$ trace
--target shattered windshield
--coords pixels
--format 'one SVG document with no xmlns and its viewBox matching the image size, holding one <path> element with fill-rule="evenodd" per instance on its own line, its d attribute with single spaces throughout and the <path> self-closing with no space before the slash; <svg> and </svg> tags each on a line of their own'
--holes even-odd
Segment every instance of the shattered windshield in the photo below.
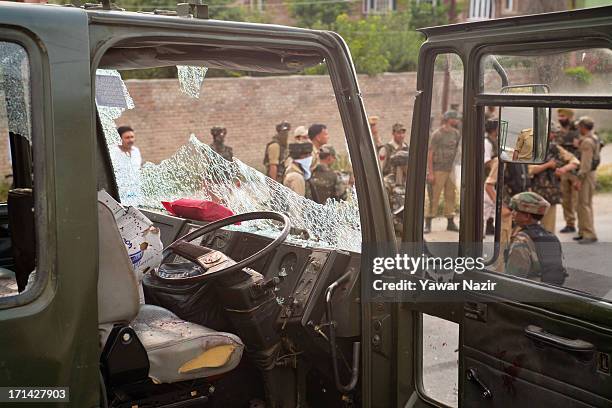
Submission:
<svg viewBox="0 0 612 408">
<path fill-rule="evenodd" d="M 97 70 L 96 102 L 110 154 L 122 203 L 167 214 L 162 203 L 188 198 L 214 202 L 238 214 L 255 211 L 275 211 L 287 214 L 293 227 L 288 241 L 305 246 L 328 247 L 359 252 L 361 247 L 361 232 L 356 192 L 350 181 L 350 162 L 342 129 L 334 127 L 334 132 L 323 151 L 328 152 L 333 139 L 334 162 L 330 166 L 337 177 L 330 197 L 315 201 L 310 194 L 324 183 L 315 184 L 318 164 L 309 162 L 309 166 L 292 164 L 290 155 L 294 155 L 296 163 L 302 163 L 310 153 L 295 157 L 295 147 L 309 144 L 307 132 L 310 124 L 325 120 L 331 123 L 326 112 L 322 118 L 305 117 L 306 112 L 278 114 L 280 99 L 269 105 L 270 99 L 275 100 L 276 83 L 283 78 L 262 78 L 257 85 L 248 78 L 205 78 L 208 70 L 203 67 L 177 67 L 178 79 L 122 81 L 119 71 Z M 275 140 L 274 130 L 291 120 L 291 116 L 301 116 L 288 132 L 284 176 L 274 180 L 266 175 L 268 166 L 261 164 L 272 154 Z M 280 227 L 276 221 L 256 220 L 228 227 L 272 237 L 277 235 Z M 339 117 L 329 78 L 314 80 L 329 87 L 323 91 L 327 98 L 321 104 L 334 108 L 334 118 L 339 124 Z M 126 149 L 122 146 L 124 134 L 118 134 L 127 127 L 131 128 L 136 148 Z M 310 172 L 311 179 L 304 182 L 304 191 L 296 189 L 290 181 L 292 170 L 305 180 Z M 204 120 L 198 117 L 199 108 L 204 104 L 211 105 L 213 120 Z M 223 99 L 231 98 L 231 103 L 210 101 L 218 95 L 217 89 L 224 89 Z M 211 134 L 227 136 L 224 144 L 214 137 L 210 143 Z M 333 196 L 341 183 L 344 190 Z M 153 112 L 161 105 L 164 112 Z M 251 93 L 254 84 L 258 93 Z M 263 85 L 273 85 L 264 89 Z"/>
</svg>

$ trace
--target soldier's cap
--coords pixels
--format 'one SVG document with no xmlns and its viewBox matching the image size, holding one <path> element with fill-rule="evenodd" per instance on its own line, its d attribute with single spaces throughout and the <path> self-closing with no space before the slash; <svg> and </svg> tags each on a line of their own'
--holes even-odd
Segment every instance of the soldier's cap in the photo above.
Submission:
<svg viewBox="0 0 612 408">
<path fill-rule="evenodd" d="M 293 135 L 294 137 L 303 136 L 308 136 L 308 128 L 304 126 L 299 126 L 294 130 Z"/>
<path fill-rule="evenodd" d="M 298 158 L 304 155 L 311 154 L 313 149 L 312 143 L 308 142 L 301 142 L 299 143 L 291 143 L 288 145 L 289 153 L 292 158 Z"/>
<path fill-rule="evenodd" d="M 284 121 L 276 125 L 276 130 L 277 132 L 289 130 L 291 129 L 291 124 L 286 121 Z"/>
<path fill-rule="evenodd" d="M 522 192 L 515 195 L 511 198 L 509 206 L 512 210 L 538 215 L 544 215 L 550 206 L 550 203 L 540 195 L 534 192 Z"/>
<path fill-rule="evenodd" d="M 405 126 L 403 124 L 399 123 L 395 123 L 392 128 L 392 132 L 396 132 L 405 131 L 407 130 Z"/>
<path fill-rule="evenodd" d="M 450 119 L 462 119 L 461 114 L 455 110 L 449 110 L 444 113 L 443 117 L 445 120 Z"/>
<path fill-rule="evenodd" d="M 494 130 L 498 128 L 499 123 L 498 119 L 490 119 L 485 122 L 485 131 L 489 132 Z"/>
<path fill-rule="evenodd" d="M 594 120 L 591 118 L 587 116 L 583 116 L 579 118 L 578 122 L 578 126 L 583 126 L 590 130 L 593 129 L 594 125 Z"/>
<path fill-rule="evenodd" d="M 380 118 L 377 116 L 371 116 L 368 118 L 368 122 L 370 125 L 377 124 Z"/>
<path fill-rule="evenodd" d="M 324 144 L 319 150 L 319 156 L 320 158 L 324 158 L 329 155 L 336 156 L 336 152 L 334 147 L 333 146 L 329 144 Z"/>
<path fill-rule="evenodd" d="M 574 110 L 567 108 L 558 108 L 557 110 L 557 114 L 559 114 L 567 116 L 568 118 L 572 118 L 574 115 Z"/>
<path fill-rule="evenodd" d="M 227 132 L 227 130 L 225 127 L 219 126 L 213 126 L 210 131 L 211 135 L 215 136 L 228 133 Z"/>
</svg>

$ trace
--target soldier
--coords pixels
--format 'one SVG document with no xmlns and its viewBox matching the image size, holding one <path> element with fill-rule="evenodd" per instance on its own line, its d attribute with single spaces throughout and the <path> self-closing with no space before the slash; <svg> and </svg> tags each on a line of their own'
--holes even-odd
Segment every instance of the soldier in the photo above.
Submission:
<svg viewBox="0 0 612 408">
<path fill-rule="evenodd" d="M 425 218 L 426 222 L 424 232 L 427 233 L 431 231 L 431 224 L 432 218 L 436 215 L 440 196 L 444 191 L 444 216 L 448 219 L 447 228 L 448 231 L 458 231 L 458 228 L 454 222 L 454 217 L 456 189 L 453 170 L 455 158 L 459 147 L 461 137 L 456 127 L 461 118 L 459 114 L 455 111 L 447 111 L 443 117 L 442 126 L 432 134 L 430 142 L 430 147 L 428 155 L 428 168 L 427 181 L 432 184 L 432 200 L 426 208 Z"/>
<path fill-rule="evenodd" d="M 294 130 L 293 134 L 294 140 L 297 143 L 308 142 L 310 141 L 308 135 L 308 129 L 304 126 L 299 126 Z"/>
<path fill-rule="evenodd" d="M 581 244 L 589 244 L 597 241 L 597 237 L 594 229 L 592 199 L 596 183 L 596 176 L 595 171 L 599 164 L 600 160 L 600 145 L 599 140 L 593 135 L 594 121 L 590 118 L 585 116 L 580 118 L 578 124 L 578 128 L 580 135 L 578 149 L 580 157 L 580 167 L 578 173 L 578 180 L 575 187 L 578 191 L 578 202 L 577 206 L 578 220 L 578 236 L 574 238 Z"/>
<path fill-rule="evenodd" d="M 329 133 L 325 124 L 314 124 L 309 127 L 308 132 L 308 136 L 313 145 L 312 154 L 313 158 L 311 166 L 311 171 L 318 164 L 319 158 L 319 151 L 320 147 L 328 143 L 329 139 Z"/>
<path fill-rule="evenodd" d="M 392 128 L 392 140 L 381 147 L 379 151 L 379 156 L 383 177 L 389 175 L 394 171 L 393 166 L 391 166 L 388 159 L 399 150 L 408 150 L 408 146 L 405 142 L 405 138 L 407 130 L 401 123 L 395 123 Z"/>
<path fill-rule="evenodd" d="M 377 116 L 370 116 L 368 119 L 373 139 L 377 153 L 382 148 L 383 144 L 381 138 L 379 134 L 378 127 L 379 117 Z"/>
<path fill-rule="evenodd" d="M 288 147 L 290 157 L 286 162 L 287 166 L 283 181 L 283 184 L 298 194 L 309 199 L 311 197 L 309 183 L 305 183 L 311 178 L 311 172 L 310 168 L 312 160 L 312 153 L 313 147 L 312 143 L 306 142 L 304 143 L 291 143 Z"/>
<path fill-rule="evenodd" d="M 230 147 L 224 144 L 227 131 L 226 127 L 216 126 L 212 127 L 210 131 L 213 138 L 213 143 L 209 145 L 213 150 L 223 157 L 227 161 L 233 161 L 233 149 Z"/>
<path fill-rule="evenodd" d="M 506 272 L 512 275 L 532 279 L 538 279 L 542 282 L 557 285 L 563 285 L 567 274 L 563 264 L 563 258 L 561 244 L 558 238 L 553 234 L 545 230 L 539 223 L 550 205 L 542 196 L 533 192 L 523 192 L 512 197 L 510 204 L 512 211 L 512 217 L 517 226 L 512 236 L 509 249 L 505 255 Z"/>
<path fill-rule="evenodd" d="M 498 131 L 498 125 L 499 123 L 497 119 L 493 119 L 485 121 L 485 138 L 484 142 L 485 150 L 484 160 L 485 170 L 485 174 L 488 174 L 492 166 L 492 162 L 498 155 L 497 135 Z M 483 213 L 486 225 L 485 232 L 486 235 L 494 235 L 494 229 L 495 204 L 485 190 L 484 199 Z"/>
<path fill-rule="evenodd" d="M 389 201 L 393 215 L 394 228 L 397 235 L 401 237 L 403 229 L 403 213 L 405 198 L 406 181 L 409 153 L 406 147 L 395 151 L 386 161 L 391 170 L 383 179 L 386 190 L 389 197 Z"/>
<path fill-rule="evenodd" d="M 577 168 L 580 163 L 575 156 L 556 143 L 556 134 L 559 130 L 552 130 L 549 135 L 549 147 L 545 163 L 538 165 L 529 165 L 528 170 L 529 174 L 532 178 L 531 185 L 531 190 L 540 195 L 549 202 L 550 206 L 544 215 L 541 221 L 542 227 L 551 233 L 555 233 L 556 205 L 561 202 L 561 196 L 560 177 L 571 173 Z"/>
<path fill-rule="evenodd" d="M 510 241 L 512 230 L 512 216 L 510 206 L 511 197 L 528 189 L 528 174 L 526 165 L 518 163 L 502 163 L 503 167 L 503 183 L 501 187 L 497 185 L 497 180 L 499 168 L 499 156 L 491 161 L 491 167 L 487 178 L 485 182 L 485 191 L 494 204 L 496 202 L 497 194 L 502 194 L 501 199 L 501 213 L 500 238 L 499 242 L 501 252 L 505 249 Z M 503 265 L 496 264 L 501 268 Z"/>
<path fill-rule="evenodd" d="M 533 158 L 533 128 L 528 128 L 521 131 L 518 137 L 513 155 L 513 160 L 526 161 L 531 161 Z"/>
<path fill-rule="evenodd" d="M 279 182 L 283 182 L 285 168 L 284 163 L 287 158 L 287 151 L 286 153 L 289 131 L 292 127 L 288 122 L 284 121 L 276 125 L 277 134 L 272 139 L 266 146 L 264 160 L 264 164 L 266 167 L 267 176 Z"/>
<path fill-rule="evenodd" d="M 314 168 L 310 182 L 312 200 L 320 204 L 324 204 L 328 199 L 345 200 L 347 192 L 347 187 L 342 178 L 341 174 L 331 169 L 332 164 L 336 161 L 336 152 L 332 145 L 323 145 L 319 150 L 319 164 Z"/>
<path fill-rule="evenodd" d="M 560 183 L 561 195 L 561 201 L 563 209 L 563 214 L 566 224 L 566 226 L 560 230 L 560 233 L 571 233 L 576 232 L 576 208 L 578 200 L 578 192 L 573 186 L 574 182 L 574 178 L 571 174 L 566 174 L 561 177 Z M 556 143 L 561 146 L 570 153 L 577 156 L 578 152 L 574 145 L 579 136 L 578 131 L 573 122 L 574 112 L 572 109 L 560 108 L 557 111 L 557 116 L 560 128 L 556 136 Z"/>
</svg>

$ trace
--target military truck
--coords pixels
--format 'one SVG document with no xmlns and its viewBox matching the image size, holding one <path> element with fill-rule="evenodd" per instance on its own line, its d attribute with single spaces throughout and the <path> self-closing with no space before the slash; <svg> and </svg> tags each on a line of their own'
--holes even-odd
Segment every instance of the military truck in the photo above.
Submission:
<svg viewBox="0 0 612 408">
<path fill-rule="evenodd" d="M 3 278 L 14 276 L 19 292 L 0 297 L 0 379 L 2 404 L 38 406 L 45 403 L 74 407 L 307 406 L 421 407 L 459 404 L 466 407 L 565 406 L 603 407 L 612 404 L 610 369 L 612 310 L 606 293 L 589 292 L 588 288 L 556 287 L 490 270 L 501 252 L 493 249 L 486 267 L 464 277 L 498 284 L 492 293 L 469 292 L 458 300 L 415 292 L 407 299 L 370 299 L 364 286 L 372 269 L 361 248 L 383 247 L 397 253 L 392 215 L 379 170 L 362 97 L 347 46 L 336 33 L 279 26 L 208 20 L 203 5 L 180 4 L 175 11 L 125 12 L 107 3 L 73 7 L 0 3 L 0 55 L 5 133 L 9 140 L 12 178 L 7 203 L 1 204 Z M 549 108 L 611 109 L 609 61 L 612 30 L 612 7 L 429 28 L 419 58 L 415 97 L 402 242 L 428 245 L 435 239 L 455 243 L 455 257 L 476 256 L 487 250 L 482 240 L 483 167 L 477 158 L 483 156 L 484 106 L 515 107 L 527 108 L 534 123 L 544 123 Z M 356 181 L 351 199 L 319 205 L 292 192 L 241 161 L 226 162 L 185 127 L 179 129 L 182 140 L 139 169 L 115 151 L 121 141 L 114 127 L 136 105 L 133 115 L 151 123 L 151 135 L 168 120 L 178 126 L 190 121 L 166 116 L 166 107 L 179 103 L 170 95 L 180 95 L 201 110 L 184 109 L 196 117 L 216 122 L 231 105 L 243 103 L 242 120 L 248 120 L 248 106 L 261 107 L 262 91 L 246 93 L 220 110 L 208 107 L 206 69 L 274 73 L 289 82 L 295 73 L 323 64 L 328 69 L 330 92 L 320 101 L 339 121 Z M 428 141 L 439 67 L 447 67 L 463 109 L 459 234 L 422 237 Z M 604 62 L 603 75 L 609 85 L 580 95 L 551 85 L 549 94 L 501 93 L 502 87 L 543 81 L 515 69 L 524 65 L 539 75 L 541 66 L 524 60 L 575 53 L 590 55 L 593 48 Z M 113 200 L 140 210 L 161 234 L 164 262 L 141 276 L 134 274 L 138 256 L 131 258 L 124 224 L 118 224 L 109 201 L 96 199 L 103 189 Z M 161 101 L 138 109 L 139 97 L 120 75 L 128 70 L 177 66 L 182 92 L 175 81 L 160 91 Z M 444 325 L 454 327 L 456 352 L 446 364 L 455 367 L 450 383 L 432 381 L 431 359 L 430 332 Z M 547 129 L 540 126 L 534 133 L 532 164 L 541 161 L 547 145 Z M 161 206 L 184 198 L 202 201 L 189 217 Z M 235 215 L 214 222 L 202 215 L 204 202 L 231 210 Z M 249 139 L 236 135 L 234 158 L 247 151 Z M 589 277 L 600 288 L 607 288 L 605 276 L 593 272 Z M 439 279 L 421 270 L 413 279 Z M 455 394 L 450 403 L 435 390 Z"/>
</svg>

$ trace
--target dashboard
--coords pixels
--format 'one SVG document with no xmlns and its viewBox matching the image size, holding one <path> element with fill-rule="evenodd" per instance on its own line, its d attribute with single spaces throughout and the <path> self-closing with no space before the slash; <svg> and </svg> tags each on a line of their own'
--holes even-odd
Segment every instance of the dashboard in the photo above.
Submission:
<svg viewBox="0 0 612 408">
<path fill-rule="evenodd" d="M 277 300 L 282 306 L 275 319 L 278 327 L 311 328 L 317 326 L 324 320 L 325 308 L 325 292 L 328 286 L 348 271 L 351 271 L 351 277 L 336 290 L 332 303 L 338 323 L 337 330 L 338 337 L 351 337 L 360 335 L 359 318 L 359 284 L 360 254 L 341 250 L 307 247 L 285 242 L 267 256 L 252 264 L 250 268 L 262 274 L 266 280 L 278 277 L 281 281 L 275 288 Z M 236 261 L 242 260 L 269 244 L 273 239 L 247 232 L 220 229 L 191 242 L 225 253 Z M 205 222 L 188 220 L 154 212 L 141 210 L 160 229 L 162 241 L 165 247 L 182 236 L 206 224 Z M 177 261 L 170 258 L 170 262 Z"/>
</svg>

